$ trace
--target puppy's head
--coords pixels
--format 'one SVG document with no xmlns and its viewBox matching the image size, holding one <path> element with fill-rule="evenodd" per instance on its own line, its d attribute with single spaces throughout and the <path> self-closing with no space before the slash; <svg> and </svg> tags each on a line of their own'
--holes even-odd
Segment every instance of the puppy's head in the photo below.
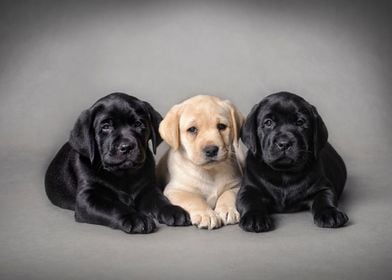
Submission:
<svg viewBox="0 0 392 280">
<path fill-rule="evenodd" d="M 196 165 L 206 168 L 209 168 L 220 162 L 225 161 L 228 157 L 233 155 L 233 144 L 238 146 L 240 128 L 243 122 L 243 117 L 231 102 L 227 100 L 222 100 L 216 97 L 203 95 L 198 95 L 172 107 L 160 124 L 159 131 L 162 137 L 174 150 L 178 150 L 186 158 Z"/>
<path fill-rule="evenodd" d="M 158 130 L 159 124 L 162 119 L 159 113 L 154 110 L 150 104 L 123 93 L 114 93 L 100 99 L 90 108 L 82 112 L 74 126 L 70 136 L 69 142 L 74 149 L 84 156 L 90 159 L 91 163 L 100 162 L 103 168 L 108 171 L 115 171 L 133 169 L 137 169 L 143 166 L 146 158 L 146 154 L 148 147 L 148 141 L 151 140 L 154 153 L 158 144 L 162 141 L 159 135 Z"/>
<path fill-rule="evenodd" d="M 317 159 L 319 151 L 325 146 L 328 136 L 327 128 L 315 108 L 302 98 L 294 94 L 286 92 L 280 92 L 268 96 L 259 103 L 254 106 L 248 116 L 241 131 L 241 139 L 253 155 L 261 159 L 274 170 L 298 170 L 305 166 L 308 161 L 312 159 Z"/>
</svg>

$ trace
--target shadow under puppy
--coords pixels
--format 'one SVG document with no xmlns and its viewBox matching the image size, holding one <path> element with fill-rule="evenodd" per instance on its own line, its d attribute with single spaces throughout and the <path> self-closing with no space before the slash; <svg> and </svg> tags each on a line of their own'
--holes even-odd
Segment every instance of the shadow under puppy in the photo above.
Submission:
<svg viewBox="0 0 392 280">
<path fill-rule="evenodd" d="M 239 136 L 240 128 L 243 122 L 243 117 L 230 101 L 211 96 L 199 95 L 186 100 L 180 104 L 173 106 L 160 124 L 159 130 L 162 137 L 172 148 L 163 156 L 157 167 L 158 175 L 162 186 L 165 186 L 164 193 L 174 205 L 179 205 L 189 213 L 192 223 L 200 228 L 214 229 L 220 227 L 224 224 L 234 224 L 239 222 L 239 214 L 235 207 L 235 198 L 240 185 L 241 175 L 241 158 L 239 146 Z"/>
<path fill-rule="evenodd" d="M 159 123 L 162 119 L 159 113 L 154 110 L 150 104 L 123 93 L 113 93 L 100 99 L 88 109 L 82 112 L 75 124 L 68 141 L 59 151 L 49 166 L 45 178 L 46 193 L 51 202 L 57 206 L 75 211 L 75 221 L 80 222 L 103 225 L 129 233 L 149 233 L 155 230 L 156 225 L 151 215 L 163 223 L 170 225 L 190 225 L 189 215 L 180 207 L 172 205 L 157 187 L 155 179 L 155 165 L 154 158 L 148 146 L 148 141 L 151 140 L 154 153 L 158 144 L 162 141 L 158 132 Z"/>
<path fill-rule="evenodd" d="M 286 92 L 280 92 L 268 96 L 259 103 L 253 107 L 245 122 L 241 132 L 241 139 L 249 149 L 246 159 L 246 165 L 241 187 L 237 197 L 237 208 L 241 214 L 240 227 L 246 231 L 257 232 L 267 231 L 273 229 L 273 223 L 269 214 L 279 212 L 292 212 L 311 208 L 314 216 L 314 221 L 318 226 L 332 228 L 341 227 L 347 223 L 349 217 L 337 208 L 338 199 L 343 190 L 346 179 L 346 168 L 342 159 L 327 141 L 328 135 L 327 129 L 316 108 L 297 95 Z"/>
</svg>

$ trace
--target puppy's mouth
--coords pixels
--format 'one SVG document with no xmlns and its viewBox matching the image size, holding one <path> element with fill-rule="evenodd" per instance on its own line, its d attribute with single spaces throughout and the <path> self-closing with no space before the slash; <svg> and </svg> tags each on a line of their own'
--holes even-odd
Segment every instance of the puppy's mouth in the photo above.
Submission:
<svg viewBox="0 0 392 280">
<path fill-rule="evenodd" d="M 305 159 L 307 158 L 302 155 L 294 156 L 289 156 L 285 154 L 282 155 L 276 158 L 271 158 L 271 157 L 264 160 L 271 168 L 277 171 L 293 171 L 301 169 L 305 165 L 307 160 Z"/>
<path fill-rule="evenodd" d="M 210 157 L 204 158 L 204 159 L 202 163 L 198 165 L 205 167 L 211 167 L 225 161 L 227 158 L 226 154 L 222 154 L 215 157 L 209 158 Z"/>
<path fill-rule="evenodd" d="M 222 160 L 214 159 L 209 159 L 200 165 L 205 166 L 209 166 L 217 164 L 221 162 L 223 160 L 221 159 Z"/>
<path fill-rule="evenodd" d="M 146 157 L 140 156 L 135 159 L 131 158 L 118 158 L 110 156 L 107 156 L 103 161 L 103 168 L 108 171 L 124 170 L 133 169 L 138 169 L 143 166 Z"/>
</svg>

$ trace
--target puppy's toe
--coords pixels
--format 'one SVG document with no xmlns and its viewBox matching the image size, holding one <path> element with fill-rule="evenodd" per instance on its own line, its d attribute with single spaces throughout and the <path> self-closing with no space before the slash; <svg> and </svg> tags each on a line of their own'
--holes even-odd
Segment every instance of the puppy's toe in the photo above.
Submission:
<svg viewBox="0 0 392 280">
<path fill-rule="evenodd" d="M 239 222 L 240 215 L 238 211 L 234 208 L 236 207 L 223 207 L 215 210 L 215 211 L 219 216 L 224 224 L 226 225 L 231 224 L 235 224 Z"/>
<path fill-rule="evenodd" d="M 315 213 L 314 217 L 314 221 L 317 226 L 327 228 L 335 228 L 344 226 L 348 221 L 349 219 L 347 215 L 341 211 L 336 208 L 331 208 L 323 210 L 321 212 L 317 213 Z"/>
<path fill-rule="evenodd" d="M 191 224 L 189 215 L 185 210 L 178 206 L 171 205 L 167 205 L 161 209 L 158 215 L 158 221 L 161 223 L 171 226 L 186 226 Z"/>
<path fill-rule="evenodd" d="M 264 232 L 269 231 L 273 229 L 273 223 L 271 218 L 267 215 L 263 213 L 252 212 L 248 212 L 243 215 L 240 220 L 239 224 L 242 229 L 249 232 Z"/>
<path fill-rule="evenodd" d="M 201 211 L 195 212 L 191 214 L 191 220 L 194 225 L 198 226 L 198 228 L 209 229 L 209 230 L 221 227 L 222 225 L 222 221 L 220 217 L 212 210 L 208 210 L 206 211 Z"/>
<path fill-rule="evenodd" d="M 202 220 L 202 216 L 199 214 L 193 214 L 192 213 L 191 218 L 192 225 L 198 225 L 200 224 Z"/>
<path fill-rule="evenodd" d="M 142 234 L 150 233 L 154 231 L 155 231 L 156 227 L 154 220 L 150 217 L 146 215 L 135 213 L 136 214 L 131 214 L 125 217 L 124 218 L 121 228 L 124 232 L 129 233 L 144 233 Z"/>
</svg>

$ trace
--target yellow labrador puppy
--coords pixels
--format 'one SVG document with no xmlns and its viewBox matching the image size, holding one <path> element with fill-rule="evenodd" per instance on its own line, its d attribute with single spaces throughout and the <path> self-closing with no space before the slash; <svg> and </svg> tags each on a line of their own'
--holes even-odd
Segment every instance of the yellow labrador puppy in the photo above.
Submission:
<svg viewBox="0 0 392 280">
<path fill-rule="evenodd" d="M 158 179 L 162 185 L 166 185 L 164 195 L 175 205 L 180 206 L 189 212 L 192 223 L 200 228 L 212 229 L 221 227 L 222 225 L 239 223 L 239 214 L 235 206 L 235 198 L 239 188 L 242 171 L 243 155 L 239 147 L 239 132 L 244 119 L 242 115 L 230 101 L 211 96 L 198 95 L 172 107 L 160 124 L 159 131 L 162 138 L 172 147 L 162 158 L 157 167 Z"/>
</svg>

